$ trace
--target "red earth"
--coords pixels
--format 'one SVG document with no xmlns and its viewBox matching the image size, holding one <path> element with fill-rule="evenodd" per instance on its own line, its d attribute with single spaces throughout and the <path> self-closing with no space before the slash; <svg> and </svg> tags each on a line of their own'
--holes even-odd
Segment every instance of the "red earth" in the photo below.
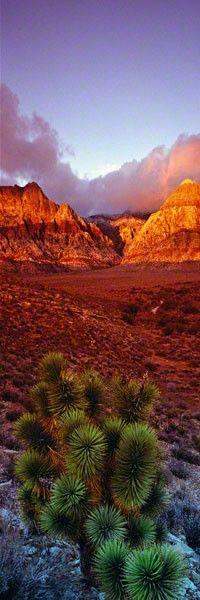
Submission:
<svg viewBox="0 0 200 600">
<path fill-rule="evenodd" d="M 163 436 L 170 433 L 171 422 L 178 423 L 184 418 L 184 424 L 189 436 L 190 421 L 200 408 L 199 404 L 200 372 L 199 360 L 200 340 L 200 271 L 198 262 L 178 265 L 140 266 L 115 267 L 107 269 L 32 276 L 3 274 L 1 278 L 1 308 L 0 315 L 1 337 L 1 390 L 2 443 L 12 427 L 12 423 L 25 406 L 30 407 L 29 390 L 35 381 L 38 362 L 44 353 L 50 350 L 62 350 L 72 368 L 80 371 L 90 366 L 100 371 L 107 379 L 119 370 L 125 377 L 140 377 L 148 371 L 151 378 L 159 385 L 161 392 L 161 401 L 156 410 L 154 420 Z M 14 446 L 12 433 L 8 445 Z"/>
</svg>

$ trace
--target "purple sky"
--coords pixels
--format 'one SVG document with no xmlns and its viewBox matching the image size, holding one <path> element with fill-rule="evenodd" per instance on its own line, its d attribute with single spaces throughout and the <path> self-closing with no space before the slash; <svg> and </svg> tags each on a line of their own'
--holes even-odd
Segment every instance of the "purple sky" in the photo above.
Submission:
<svg viewBox="0 0 200 600">
<path fill-rule="evenodd" d="M 200 178 L 200 138 L 189 137 L 200 131 L 200 0 L 2 0 L 2 79 L 10 91 L 4 98 L 6 105 L 4 116 L 7 123 L 9 111 L 10 129 L 5 132 L 4 145 L 8 144 L 8 134 L 12 135 L 12 140 L 16 142 L 15 148 L 3 147 L 3 181 L 10 182 L 35 178 L 44 186 L 46 192 L 61 200 L 68 199 L 76 207 L 82 207 L 81 212 L 91 211 L 99 205 L 114 210 L 115 205 L 121 209 L 139 204 L 139 200 L 130 201 L 130 189 L 121 187 L 122 204 L 115 198 L 121 180 L 132 177 L 133 195 L 138 194 L 138 184 L 134 189 L 136 162 L 147 156 L 149 166 L 153 159 L 154 179 L 162 160 L 150 152 L 158 146 L 173 147 L 180 134 L 187 133 L 192 146 L 187 167 L 184 149 L 183 167 L 172 182 L 178 182 L 182 174 Z M 130 167 L 118 175 L 113 190 L 113 179 L 101 178 L 95 186 L 82 181 L 86 174 L 89 180 L 116 169 L 128 162 Z M 166 150 L 162 150 L 164 161 L 158 179 L 163 181 L 156 189 L 156 200 L 170 188 L 167 179 Z M 43 156 L 45 152 L 56 164 L 54 178 L 48 183 L 47 165 Z M 33 111 L 41 118 L 40 125 L 33 120 Z M 41 168 L 35 166 L 36 162 L 45 162 Z M 18 97 L 19 103 L 17 107 L 13 94 Z M 58 132 L 59 140 L 55 135 L 53 128 Z M 27 155 L 29 142 L 29 166 Z M 107 190 L 103 198 L 103 186 Z M 92 192 L 96 198 L 91 202 Z M 155 194 L 155 180 L 152 189 Z"/>
</svg>

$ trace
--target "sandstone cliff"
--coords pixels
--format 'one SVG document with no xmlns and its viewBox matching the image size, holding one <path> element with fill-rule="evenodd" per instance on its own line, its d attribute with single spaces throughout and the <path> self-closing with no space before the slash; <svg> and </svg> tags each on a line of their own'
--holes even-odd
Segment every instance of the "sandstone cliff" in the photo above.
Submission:
<svg viewBox="0 0 200 600">
<path fill-rule="evenodd" d="M 131 244 L 125 248 L 123 260 L 124 263 L 161 262 L 180 262 L 190 260 L 200 260 L 200 185 L 190 180 L 185 180 L 167 200 L 165 201 L 160 210 L 150 216 L 149 218 L 137 232 Z"/>
<path fill-rule="evenodd" d="M 141 218 L 127 214 L 112 216 L 107 216 L 101 215 L 93 216 L 91 220 L 96 223 L 103 233 L 111 239 L 117 252 L 121 255 L 123 255 L 124 251 L 128 249 L 129 246 L 132 242 L 136 233 L 141 227 L 145 223 L 145 218 Z"/>
<path fill-rule="evenodd" d="M 114 249 L 113 242 L 93 223 L 88 223 L 74 212 L 68 204 L 59 205 L 48 199 L 36 183 L 29 183 L 25 187 L 13 186 L 1 186 L 0 191 L 0 263 L 11 261 L 22 268 L 28 263 L 29 267 L 36 265 L 42 268 L 47 268 L 52 266 L 73 267 L 86 267 L 107 266 L 117 263 L 119 259 Z"/>
</svg>

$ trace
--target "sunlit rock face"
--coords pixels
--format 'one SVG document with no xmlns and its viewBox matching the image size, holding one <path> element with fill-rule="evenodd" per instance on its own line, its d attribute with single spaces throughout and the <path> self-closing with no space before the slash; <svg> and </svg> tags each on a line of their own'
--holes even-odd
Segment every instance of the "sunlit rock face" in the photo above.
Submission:
<svg viewBox="0 0 200 600">
<path fill-rule="evenodd" d="M 104 234 L 108 236 L 112 241 L 117 252 L 121 255 L 126 251 L 133 240 L 137 231 L 139 230 L 145 221 L 146 220 L 129 214 L 122 214 L 124 215 L 112 216 L 112 217 L 101 215 L 93 216 L 92 219 L 98 226 Z"/>
<path fill-rule="evenodd" d="M 68 204 L 59 205 L 48 199 L 36 183 L 29 183 L 25 187 L 13 186 L 1 186 L 0 191 L 0 261 L 12 260 L 19 264 L 32 263 L 47 267 L 52 265 L 78 267 L 113 265 L 120 260 L 114 249 L 113 242 L 94 224 L 88 223 L 74 212 Z"/>
<path fill-rule="evenodd" d="M 190 180 L 185 180 L 168 199 L 164 202 L 159 211 L 151 215 L 141 228 L 137 231 L 132 243 L 125 249 L 124 253 L 123 262 L 127 263 L 150 262 L 180 262 L 188 260 L 200 260 L 200 184 Z"/>
</svg>

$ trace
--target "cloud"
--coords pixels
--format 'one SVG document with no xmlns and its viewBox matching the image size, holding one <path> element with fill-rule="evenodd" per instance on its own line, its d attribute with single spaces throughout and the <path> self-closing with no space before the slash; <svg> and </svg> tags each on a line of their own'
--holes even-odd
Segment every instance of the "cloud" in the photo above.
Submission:
<svg viewBox="0 0 200 600">
<path fill-rule="evenodd" d="M 100 212 L 114 213 L 123 211 L 128 209 L 134 211 L 150 211 L 158 208 L 169 193 L 185 178 L 200 180 L 200 134 L 194 135 L 181 134 L 169 150 L 164 146 L 155 147 L 145 158 L 140 161 L 134 160 L 124 164 L 118 169 L 111 165 L 112 171 L 91 180 L 81 179 L 73 172 L 69 162 L 73 152 L 70 146 L 64 146 L 59 138 L 58 133 L 40 116 L 35 113 L 29 118 L 21 114 L 20 109 L 19 98 L 5 85 L 1 85 L 1 137 L 2 141 L 1 152 L 1 164 L 2 184 L 6 185 L 34 180 L 41 186 L 46 194 L 58 202 L 68 201 L 80 214 L 90 214 Z M 69 159 L 66 163 L 66 154 Z"/>
</svg>

